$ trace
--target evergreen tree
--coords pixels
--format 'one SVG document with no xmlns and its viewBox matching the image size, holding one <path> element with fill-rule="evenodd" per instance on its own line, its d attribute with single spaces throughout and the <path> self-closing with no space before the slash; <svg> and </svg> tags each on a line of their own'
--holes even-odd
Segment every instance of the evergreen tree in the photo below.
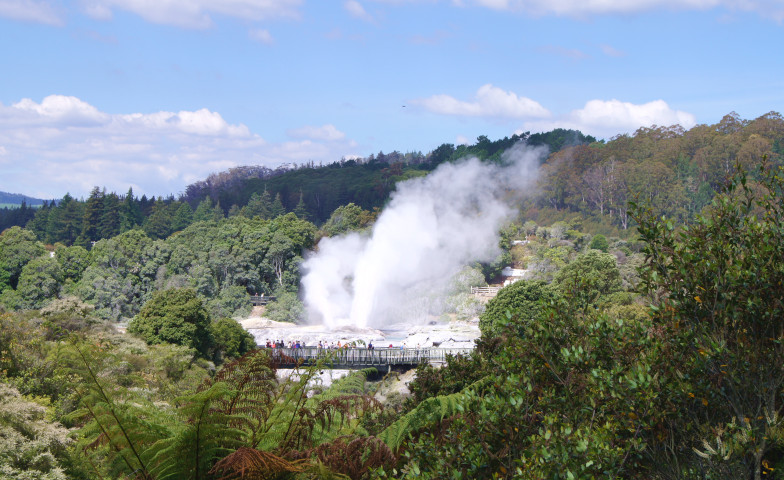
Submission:
<svg viewBox="0 0 784 480">
<path fill-rule="evenodd" d="M 172 221 L 171 230 L 174 232 L 183 230 L 192 223 L 194 214 L 192 209 L 187 202 L 178 202 L 179 206 L 175 212 Z"/>
<path fill-rule="evenodd" d="M 242 215 L 249 218 L 259 217 L 263 219 L 269 219 L 270 217 L 271 202 L 269 193 L 265 189 L 262 196 L 255 192 L 252 194 L 247 204 L 242 210 Z"/>
<path fill-rule="evenodd" d="M 49 216 L 46 229 L 46 243 L 53 243 L 60 242 L 68 245 L 74 245 L 82 230 L 83 212 L 83 205 L 68 194 L 67 192 L 56 209 L 53 209 Z"/>
<path fill-rule="evenodd" d="M 216 209 L 213 205 L 212 200 L 208 196 L 200 202 L 195 211 L 193 215 L 193 222 L 210 221 L 215 221 L 218 215 L 217 214 Z"/>
<path fill-rule="evenodd" d="M 159 198 L 153 205 L 151 212 L 144 225 L 143 229 L 147 235 L 153 238 L 162 239 L 168 237 L 171 231 L 173 220 L 173 216 L 169 207 L 163 200 L 162 198 Z"/>
<path fill-rule="evenodd" d="M 113 192 L 104 196 L 104 210 L 101 217 L 100 230 L 100 238 L 111 238 L 121 233 L 121 220 L 120 209 L 121 207 L 120 200 L 116 193 Z"/>
<path fill-rule="evenodd" d="M 307 207 L 304 201 L 304 196 L 302 191 L 300 189 L 300 194 L 298 203 L 293 211 L 295 215 L 299 218 L 303 220 L 307 220 L 309 215 L 307 209 Z"/>
<path fill-rule="evenodd" d="M 54 202 L 50 203 L 45 200 L 41 207 L 37 209 L 32 219 L 26 224 L 25 228 L 34 232 L 40 241 L 46 241 L 46 232 L 49 215 L 54 206 Z"/>
<path fill-rule="evenodd" d="M 96 185 L 92 190 L 88 199 L 84 206 L 84 211 L 81 235 L 85 241 L 96 241 L 100 239 L 100 227 L 104 209 L 104 202 L 105 192 L 100 190 Z"/>
<path fill-rule="evenodd" d="M 270 218 L 273 219 L 286 214 L 286 210 L 282 202 L 280 193 L 277 193 L 273 202 L 270 209 Z"/>
<path fill-rule="evenodd" d="M 134 197 L 132 188 L 129 188 L 128 192 L 123 200 L 123 201 L 120 211 L 120 233 L 123 233 L 132 229 L 141 224 L 143 218 L 140 206 L 138 202 Z"/>
</svg>

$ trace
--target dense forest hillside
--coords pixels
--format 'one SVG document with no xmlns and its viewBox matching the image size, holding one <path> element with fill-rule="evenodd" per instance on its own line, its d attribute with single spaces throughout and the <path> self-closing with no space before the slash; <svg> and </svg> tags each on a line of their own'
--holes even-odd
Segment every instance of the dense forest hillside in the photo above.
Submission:
<svg viewBox="0 0 784 480">
<path fill-rule="evenodd" d="M 748 122 L 731 113 L 714 126 L 647 128 L 603 142 L 564 130 L 492 141 L 482 136 L 474 146 L 443 145 L 429 154 L 393 154 L 271 171 L 253 167 L 230 170 L 193 185 L 180 199 L 109 193 L 97 186 L 83 201 L 68 196 L 37 208 L 16 209 L 30 218 L 0 232 L 0 478 L 19 479 L 305 479 L 578 478 L 649 478 L 653 479 L 784 478 L 784 269 L 783 118 L 773 112 Z M 396 181 L 426 175 L 441 165 L 472 154 L 487 164 L 505 161 L 502 152 L 522 141 L 549 145 L 535 190 L 517 201 L 520 214 L 496 232 L 501 254 L 489 264 L 464 265 L 440 300 L 443 321 L 476 321 L 482 334 L 470 356 L 449 357 L 443 368 L 420 364 L 406 398 L 383 391 L 386 383 L 369 383 L 373 370 L 360 371 L 329 387 L 313 382 L 338 352 L 327 350 L 321 362 L 284 379 L 277 376 L 278 357 L 260 348 L 235 319 L 249 314 L 251 294 L 274 295 L 264 316 L 295 323 L 304 318 L 300 284 L 302 257 L 323 238 L 358 231 L 357 239 L 385 220 L 379 216 Z M 526 270 L 525 278 L 505 287 L 486 304 L 470 293 L 470 286 L 486 286 L 504 265 Z"/>
</svg>

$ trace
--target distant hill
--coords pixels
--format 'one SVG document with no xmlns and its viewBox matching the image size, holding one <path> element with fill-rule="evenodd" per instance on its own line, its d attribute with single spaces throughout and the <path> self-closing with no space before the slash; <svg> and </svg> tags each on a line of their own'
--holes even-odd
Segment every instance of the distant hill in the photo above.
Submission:
<svg viewBox="0 0 784 480">
<path fill-rule="evenodd" d="M 0 206 L 20 206 L 24 202 L 28 206 L 39 206 L 43 204 L 45 200 L 35 198 L 20 194 L 13 193 L 9 193 L 0 191 Z"/>
</svg>

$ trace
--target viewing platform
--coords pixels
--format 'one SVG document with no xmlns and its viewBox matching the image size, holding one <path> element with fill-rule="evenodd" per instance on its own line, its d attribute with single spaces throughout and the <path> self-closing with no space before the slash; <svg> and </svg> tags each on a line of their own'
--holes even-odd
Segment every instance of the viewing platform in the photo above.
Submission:
<svg viewBox="0 0 784 480">
<path fill-rule="evenodd" d="M 378 347 L 373 349 L 361 348 L 345 348 L 333 349 L 313 347 L 297 348 L 273 348 L 267 349 L 278 361 L 279 368 L 290 368 L 303 365 L 311 365 L 318 359 L 327 358 L 326 364 L 329 368 L 338 369 L 356 369 L 375 368 L 381 370 L 408 370 L 424 362 L 432 364 L 445 363 L 448 355 L 456 356 L 461 355 L 466 356 L 470 355 L 473 349 L 469 348 L 400 348 Z"/>
</svg>

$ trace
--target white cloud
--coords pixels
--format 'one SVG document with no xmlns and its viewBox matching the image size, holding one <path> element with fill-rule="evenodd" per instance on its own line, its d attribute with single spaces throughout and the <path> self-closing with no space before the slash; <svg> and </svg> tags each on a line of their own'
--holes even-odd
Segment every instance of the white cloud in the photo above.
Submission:
<svg viewBox="0 0 784 480">
<path fill-rule="evenodd" d="M 0 17 L 58 26 L 64 24 L 60 14 L 49 2 L 32 0 L 0 0 Z"/>
<path fill-rule="evenodd" d="M 116 9 L 130 12 L 136 14 L 150 22 L 178 26 L 188 28 L 206 28 L 212 25 L 212 15 L 219 15 L 246 20 L 257 21 L 283 17 L 295 17 L 299 15 L 298 9 L 303 0 L 167 0 L 163 1 L 147 0 L 90 0 L 83 2 L 83 9 L 85 13 L 96 19 L 105 20 L 112 17 L 112 11 Z"/>
<path fill-rule="evenodd" d="M 374 20 L 372 16 L 369 14 L 359 2 L 355 0 L 348 0 L 344 2 L 344 7 L 347 12 L 352 16 L 359 19 L 370 22 Z"/>
<path fill-rule="evenodd" d="M 662 9 L 679 11 L 700 10 L 706 10 L 721 7 L 734 11 L 755 12 L 766 18 L 770 18 L 780 22 L 784 20 L 784 1 L 780 0 L 459 0 L 453 0 L 453 4 L 460 6 L 471 4 L 501 11 L 518 11 L 536 15 L 553 15 L 580 17 L 590 15 L 636 13 Z"/>
<path fill-rule="evenodd" d="M 270 45 L 274 43 L 274 39 L 268 30 L 262 29 L 251 29 L 249 32 L 249 37 L 253 40 L 257 41 L 264 44 Z"/>
<path fill-rule="evenodd" d="M 87 195 L 93 186 L 105 186 L 109 191 L 124 192 L 131 186 L 137 194 L 157 195 L 178 194 L 189 184 L 210 174 L 240 165 L 265 165 L 273 168 L 285 163 L 300 163 L 308 161 L 330 163 L 355 152 L 356 145 L 334 126 L 305 127 L 291 131 L 303 137 L 301 141 L 274 143 L 267 142 L 244 125 L 229 123 L 217 112 L 204 109 L 192 111 L 114 114 L 104 112 L 76 97 L 52 95 L 39 102 L 27 98 L 8 106 L 0 104 L 0 161 L 3 165 L 3 174 L 0 178 L 0 190 L 48 198 L 61 198 L 67 191 L 77 197 Z"/>
<path fill-rule="evenodd" d="M 615 57 L 622 57 L 626 55 L 626 53 L 611 46 L 612 45 L 602 44 L 600 47 L 602 51 L 606 56 Z"/>
<path fill-rule="evenodd" d="M 287 134 L 294 138 L 304 138 L 306 139 L 332 141 L 341 140 L 345 139 L 345 134 L 337 129 L 334 125 L 327 124 L 320 127 L 310 126 L 306 126 L 301 128 L 288 130 Z"/>
<path fill-rule="evenodd" d="M 412 100 L 412 104 L 421 106 L 431 112 L 445 115 L 506 118 L 537 118 L 546 117 L 551 114 L 537 102 L 525 97 L 518 97 L 515 93 L 505 91 L 490 84 L 487 84 L 479 88 L 473 101 L 462 101 L 448 95 L 437 95 L 424 99 Z"/>
<path fill-rule="evenodd" d="M 526 122 L 520 131 L 548 131 L 554 128 L 562 128 L 577 129 L 585 133 L 604 138 L 625 132 L 630 133 L 641 127 L 649 127 L 654 125 L 667 126 L 678 124 L 688 129 L 696 125 L 696 119 L 693 114 L 678 110 L 673 110 L 664 100 L 658 100 L 642 104 L 634 104 L 613 99 L 608 101 L 600 100 L 590 100 L 584 107 L 552 120 Z"/>
</svg>

